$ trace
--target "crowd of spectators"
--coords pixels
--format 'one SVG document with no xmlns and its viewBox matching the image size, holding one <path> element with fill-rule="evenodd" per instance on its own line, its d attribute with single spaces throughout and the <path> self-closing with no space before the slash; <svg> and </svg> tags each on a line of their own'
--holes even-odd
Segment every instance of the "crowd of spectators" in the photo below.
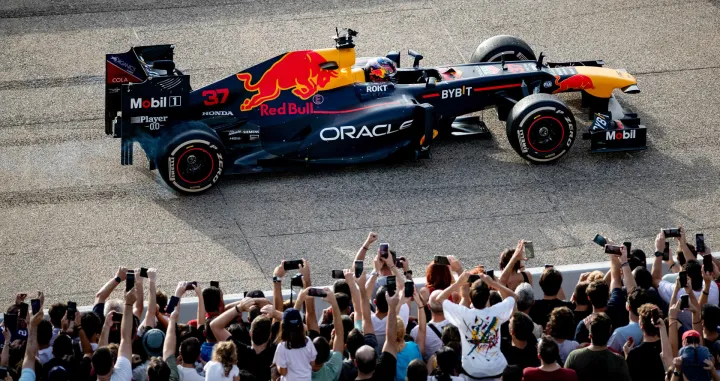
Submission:
<svg viewBox="0 0 720 381">
<path fill-rule="evenodd" d="M 534 293 L 532 275 L 526 271 L 525 240 L 500 253 L 497 271 L 481 265 L 468 268 L 453 256 L 436 256 L 426 268 L 426 284 L 416 288 L 409 261 L 381 243 L 370 268 L 365 267 L 366 255 L 377 242 L 377 234 L 371 232 L 346 270 L 334 270 L 335 285 L 315 288 L 308 260 L 286 260 L 274 269 L 271 299 L 259 290 L 249 291 L 238 301 L 226 304 L 220 284 L 201 285 L 196 282 L 179 282 L 171 297 L 157 287 L 159 272 L 154 268 L 129 270 L 121 267 L 97 294 L 92 311 L 81 313 L 73 302 L 52 304 L 45 314 L 44 293 L 18 295 L 3 317 L 0 380 L 98 381 L 249 381 L 253 380 L 312 381 L 392 380 L 401 381 L 521 380 L 534 381 L 720 380 L 720 356 L 718 290 L 719 262 L 712 257 L 707 246 L 699 253 L 687 242 L 682 227 L 676 237 L 667 237 L 664 230 L 657 235 L 650 271 L 644 251 L 607 242 L 611 271 L 582 274 L 569 299 L 563 291 L 563 273 L 548 264 L 537 281 L 543 295 Z M 190 293 L 198 297 L 196 320 L 178 322 L 182 298 Z M 283 300 L 283 286 L 298 289 L 296 300 Z M 123 300 L 109 299 L 114 290 L 124 282 Z M 330 306 L 319 314 L 314 301 L 319 297 Z M 669 255 L 668 240 L 677 240 L 677 255 Z M 663 261 L 670 270 L 663 275 Z"/>
</svg>

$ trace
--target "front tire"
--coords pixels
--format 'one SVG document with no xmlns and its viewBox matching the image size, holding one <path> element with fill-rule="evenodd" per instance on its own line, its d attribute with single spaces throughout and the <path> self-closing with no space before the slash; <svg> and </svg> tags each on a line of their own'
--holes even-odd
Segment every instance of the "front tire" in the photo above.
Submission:
<svg viewBox="0 0 720 381">
<path fill-rule="evenodd" d="M 225 148 L 215 132 L 202 123 L 196 122 L 191 122 L 181 126 L 182 132 L 175 136 L 171 136 L 157 161 L 157 167 L 163 179 L 170 187 L 183 194 L 199 194 L 207 191 L 217 183 L 223 172 L 224 166 Z"/>
<path fill-rule="evenodd" d="M 525 160 L 536 163 L 549 163 L 558 160 L 568 152 L 574 142 L 576 134 L 576 122 L 573 115 L 564 102 L 554 96 L 547 94 L 534 94 L 524 98 L 514 105 L 506 121 L 506 130 L 508 139 L 513 149 Z"/>
<path fill-rule="evenodd" d="M 470 63 L 491 62 L 500 62 L 503 58 L 508 61 L 536 60 L 536 57 L 531 47 L 524 41 L 516 37 L 508 35 L 499 35 L 490 38 L 482 42 L 476 49 L 470 59 Z"/>
</svg>

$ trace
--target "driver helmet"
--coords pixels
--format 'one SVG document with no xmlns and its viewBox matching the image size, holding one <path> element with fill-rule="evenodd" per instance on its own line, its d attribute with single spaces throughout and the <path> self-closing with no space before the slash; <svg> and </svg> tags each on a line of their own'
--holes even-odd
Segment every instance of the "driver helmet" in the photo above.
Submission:
<svg viewBox="0 0 720 381">
<path fill-rule="evenodd" d="M 368 82 L 395 82 L 396 67 L 393 61 L 384 57 L 369 59 L 364 68 Z"/>
</svg>

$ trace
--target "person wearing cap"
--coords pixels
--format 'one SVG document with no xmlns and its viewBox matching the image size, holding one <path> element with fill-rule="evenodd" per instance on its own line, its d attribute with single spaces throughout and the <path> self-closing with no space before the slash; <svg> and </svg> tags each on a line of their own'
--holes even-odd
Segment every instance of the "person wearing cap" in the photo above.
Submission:
<svg viewBox="0 0 720 381">
<path fill-rule="evenodd" d="M 161 357 L 165 338 L 165 334 L 159 329 L 150 329 L 144 333 L 141 339 L 142 345 L 148 359 L 139 366 L 133 367 L 133 380 L 138 381 L 148 379 L 147 375 L 148 367 L 150 364 L 150 357 Z"/>
<path fill-rule="evenodd" d="M 687 330 L 682 336 L 682 341 L 683 347 L 679 350 L 679 355 L 682 359 L 681 372 L 689 381 L 710 381 L 711 377 L 709 371 L 705 369 L 705 361 L 712 358 L 707 347 L 700 345 L 702 337 L 698 331 L 694 330 Z"/>
<path fill-rule="evenodd" d="M 281 326 L 277 341 L 277 348 L 273 360 L 280 375 L 280 381 L 310 381 L 313 367 L 317 352 L 314 346 L 306 335 L 305 329 L 300 311 L 294 308 L 289 308 L 284 311 L 282 317 Z M 307 295 L 307 288 L 298 297 L 299 300 Z"/>
</svg>

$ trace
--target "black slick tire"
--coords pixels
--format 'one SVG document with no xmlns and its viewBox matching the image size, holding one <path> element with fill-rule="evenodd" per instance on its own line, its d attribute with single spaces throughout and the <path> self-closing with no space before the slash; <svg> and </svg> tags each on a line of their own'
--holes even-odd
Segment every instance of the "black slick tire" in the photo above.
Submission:
<svg viewBox="0 0 720 381">
<path fill-rule="evenodd" d="M 490 38 L 482 42 L 476 49 L 470 59 L 470 63 L 491 62 L 500 62 L 503 58 L 508 61 L 536 60 L 536 56 L 530 46 L 524 41 L 516 37 L 508 35 L 499 35 Z"/>
<path fill-rule="evenodd" d="M 569 151 L 576 138 L 576 122 L 572 113 L 564 103 L 556 97 L 548 94 L 532 94 L 516 103 L 508 116 L 506 123 L 507 136 L 511 146 L 521 157 L 530 162 L 537 163 L 550 163 L 559 159 Z"/>
<path fill-rule="evenodd" d="M 157 167 L 163 179 L 170 187 L 183 194 L 194 195 L 206 192 L 216 184 L 223 173 L 225 156 L 224 146 L 215 132 L 204 124 L 199 122 L 189 122 L 173 128 L 174 133 L 169 134 L 165 145 L 157 159 Z"/>
</svg>

